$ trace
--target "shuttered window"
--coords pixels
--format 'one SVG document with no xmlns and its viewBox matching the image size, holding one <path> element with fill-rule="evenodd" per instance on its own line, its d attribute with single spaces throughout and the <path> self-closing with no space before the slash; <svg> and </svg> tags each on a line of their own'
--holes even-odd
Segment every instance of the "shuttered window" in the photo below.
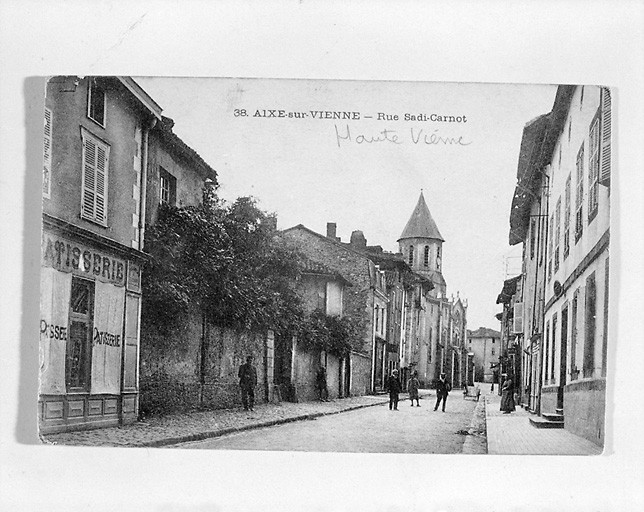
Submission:
<svg viewBox="0 0 644 512">
<path fill-rule="evenodd" d="M 576 163 L 576 211 L 575 234 L 575 242 L 578 242 L 583 233 L 583 197 L 584 189 L 583 185 L 584 177 L 584 147 L 583 143 L 578 153 Z"/>
<path fill-rule="evenodd" d="M 43 172 L 42 192 L 44 197 L 49 199 L 51 196 L 51 177 L 52 145 L 52 110 L 45 108 L 44 137 Z"/>
<path fill-rule="evenodd" d="M 601 88 L 601 95 L 601 158 L 600 156 L 601 165 L 599 182 L 603 185 L 609 185 L 610 181 L 611 165 L 611 96 L 609 88 Z"/>
<path fill-rule="evenodd" d="M 81 217 L 105 226 L 107 225 L 107 201 L 109 156 L 109 146 L 86 131 L 82 130 L 83 147 L 82 164 L 83 162 L 82 179 Z"/>
<path fill-rule="evenodd" d="M 571 205 L 571 175 L 569 175 L 566 181 L 565 186 L 565 195 L 564 218 L 564 243 L 563 258 L 564 260 L 568 257 L 570 249 L 570 227 Z"/>
<path fill-rule="evenodd" d="M 589 169 L 588 182 L 589 186 L 588 193 L 588 215 L 589 223 L 593 220 L 597 213 L 598 209 L 598 196 L 599 182 L 600 164 L 599 141 L 600 111 L 591 124 L 589 135 Z"/>
</svg>

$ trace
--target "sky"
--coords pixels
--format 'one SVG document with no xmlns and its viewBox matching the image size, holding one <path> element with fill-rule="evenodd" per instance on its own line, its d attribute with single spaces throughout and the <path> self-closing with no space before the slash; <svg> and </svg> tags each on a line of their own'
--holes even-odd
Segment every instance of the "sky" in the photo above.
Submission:
<svg viewBox="0 0 644 512">
<path fill-rule="evenodd" d="M 199 153 L 218 173 L 220 197 L 231 201 L 240 196 L 254 196 L 262 209 L 277 213 L 279 230 L 300 224 L 325 235 L 327 222 L 337 223 L 337 235 L 347 243 L 353 230 L 362 230 L 369 245 L 380 245 L 387 251 L 398 252 L 397 241 L 418 200 L 421 190 L 443 237 L 443 270 L 448 293 L 468 300 L 468 325 L 472 330 L 482 326 L 500 329 L 494 315 L 502 309 L 495 303 L 504 279 L 520 273 L 521 246 L 508 246 L 509 216 L 523 127 L 529 121 L 551 110 L 557 86 L 548 85 L 326 80 L 154 78 L 137 77 L 137 82 L 163 107 L 163 114 L 175 120 L 174 132 Z M 325 118 L 327 112 L 349 112 L 349 119 Z"/>
</svg>

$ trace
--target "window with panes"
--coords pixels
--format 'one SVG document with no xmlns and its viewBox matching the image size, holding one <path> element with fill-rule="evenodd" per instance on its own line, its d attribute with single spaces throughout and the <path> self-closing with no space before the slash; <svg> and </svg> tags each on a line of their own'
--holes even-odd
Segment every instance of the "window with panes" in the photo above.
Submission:
<svg viewBox="0 0 644 512">
<path fill-rule="evenodd" d="M 172 206 L 176 205 L 176 178 L 173 176 L 162 167 L 160 167 L 160 197 L 159 199 L 161 204 L 166 204 Z"/>
<path fill-rule="evenodd" d="M 68 391 L 88 391 L 90 383 L 92 336 L 93 322 L 94 292 L 94 282 L 73 276 L 71 286 L 69 322 L 69 337 L 66 348 L 66 360 L 65 365 L 66 385 Z"/>
<path fill-rule="evenodd" d="M 543 375 L 544 380 L 548 380 L 549 365 L 550 343 L 550 323 L 548 320 L 545 327 L 545 341 L 544 360 L 545 358 L 544 365 L 544 377 Z"/>
<path fill-rule="evenodd" d="M 559 270 L 560 252 L 561 220 L 561 198 L 560 196 L 556 204 L 555 216 L 554 251 L 554 271 L 555 273 Z"/>
<path fill-rule="evenodd" d="M 103 127 L 105 126 L 106 112 L 106 93 L 105 89 L 96 78 L 91 78 L 88 89 L 88 107 L 87 116 L 94 121 Z"/>
<path fill-rule="evenodd" d="M 583 184 L 584 180 L 584 145 L 582 144 L 578 153 L 576 161 L 576 212 L 575 235 L 575 242 L 577 242 L 581 237 L 583 233 L 583 198 L 584 188 Z"/>
</svg>

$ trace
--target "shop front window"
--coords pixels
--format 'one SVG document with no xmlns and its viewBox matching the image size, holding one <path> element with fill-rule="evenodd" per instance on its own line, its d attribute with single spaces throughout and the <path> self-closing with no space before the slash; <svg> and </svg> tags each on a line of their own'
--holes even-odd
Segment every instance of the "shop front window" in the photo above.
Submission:
<svg viewBox="0 0 644 512">
<path fill-rule="evenodd" d="M 90 381 L 91 355 L 91 337 L 93 322 L 93 312 L 94 282 L 74 277 L 72 283 L 70 306 L 70 321 L 69 337 L 66 354 L 66 383 L 68 390 L 84 391 L 88 389 Z"/>
</svg>

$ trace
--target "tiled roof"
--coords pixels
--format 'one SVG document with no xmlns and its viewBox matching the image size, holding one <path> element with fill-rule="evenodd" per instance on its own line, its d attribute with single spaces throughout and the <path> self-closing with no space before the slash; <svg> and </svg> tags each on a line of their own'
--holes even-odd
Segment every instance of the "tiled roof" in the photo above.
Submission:
<svg viewBox="0 0 644 512">
<path fill-rule="evenodd" d="M 399 240 L 411 238 L 426 238 L 444 240 L 438 229 L 436 224 L 432 217 L 424 198 L 422 191 L 421 193 L 418 202 L 412 214 L 399 239 Z"/>
<path fill-rule="evenodd" d="M 516 292 L 517 283 L 522 276 L 523 275 L 519 275 L 512 278 L 505 280 L 504 283 L 503 288 L 497 299 L 496 304 L 508 304 L 513 296 Z"/>
<path fill-rule="evenodd" d="M 468 338 L 500 338 L 501 334 L 500 332 L 490 328 L 480 327 L 474 331 L 468 330 Z"/>
<path fill-rule="evenodd" d="M 209 165 L 205 161 L 196 151 L 189 146 L 178 136 L 173 132 L 174 120 L 163 115 L 161 122 L 157 123 L 155 131 L 166 145 L 166 147 L 172 150 L 176 154 L 186 159 L 191 163 L 204 179 L 208 178 L 217 183 L 217 172 Z"/>
<path fill-rule="evenodd" d="M 515 245 L 524 241 L 528 231 L 530 206 L 540 195 L 540 188 L 542 180 L 542 169 L 550 162 L 555 145 L 565 123 L 572 96 L 576 86 L 566 85 L 560 85 L 557 90 L 553 107 L 550 113 L 542 115 L 527 123 L 524 127 L 517 168 L 517 182 L 511 208 L 509 240 L 510 245 Z"/>
<path fill-rule="evenodd" d="M 350 282 L 339 273 L 333 270 L 321 263 L 312 260 L 300 254 L 300 265 L 302 269 L 302 273 L 315 275 L 328 276 L 341 281 L 348 286 L 353 286 Z"/>
</svg>

